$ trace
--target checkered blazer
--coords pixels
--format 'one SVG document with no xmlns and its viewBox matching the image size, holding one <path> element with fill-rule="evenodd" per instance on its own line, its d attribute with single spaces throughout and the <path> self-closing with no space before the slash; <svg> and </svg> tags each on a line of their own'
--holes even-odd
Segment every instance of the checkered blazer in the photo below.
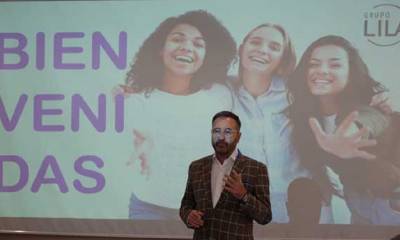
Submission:
<svg viewBox="0 0 400 240">
<path fill-rule="evenodd" d="M 249 158 L 239 153 L 239 154 L 234 164 L 233 169 L 242 175 L 242 181 L 249 194 L 249 198 L 246 203 L 236 198 L 226 190 L 223 191 L 219 200 L 214 209 L 212 202 L 211 183 L 212 155 L 203 158 L 193 162 L 190 164 L 186 190 L 181 202 L 180 213 L 181 220 L 190 228 L 192 227 L 187 224 L 187 219 L 190 211 L 194 209 L 199 210 L 205 213 L 203 217 L 204 223 L 202 227 L 195 229 L 193 239 L 209 240 L 216 239 L 221 240 L 225 239 L 234 240 L 244 240 L 253 239 L 253 219 L 260 224 L 266 224 L 271 221 L 272 215 L 269 194 L 269 182 L 267 168 L 264 164 Z"/>
</svg>

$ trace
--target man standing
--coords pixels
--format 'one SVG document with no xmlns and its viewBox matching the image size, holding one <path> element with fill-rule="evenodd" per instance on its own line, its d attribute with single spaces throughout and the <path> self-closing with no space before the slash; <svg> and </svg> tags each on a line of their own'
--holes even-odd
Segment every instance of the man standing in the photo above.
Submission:
<svg viewBox="0 0 400 240">
<path fill-rule="evenodd" d="M 193 162 L 190 164 L 186 190 L 181 202 L 180 217 L 187 226 L 195 230 L 193 239 L 230 239 L 253 239 L 253 219 L 260 224 L 266 224 L 270 222 L 272 217 L 269 195 L 269 182 L 267 168 L 264 164 L 243 155 L 238 151 L 237 146 L 241 135 L 240 130 L 240 118 L 231 112 L 224 111 L 216 114 L 212 120 L 212 143 L 215 153 Z"/>
</svg>

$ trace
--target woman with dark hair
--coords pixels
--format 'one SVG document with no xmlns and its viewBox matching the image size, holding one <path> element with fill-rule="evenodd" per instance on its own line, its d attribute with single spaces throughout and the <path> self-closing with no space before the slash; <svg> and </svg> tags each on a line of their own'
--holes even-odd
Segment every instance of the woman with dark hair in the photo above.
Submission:
<svg viewBox="0 0 400 240">
<path fill-rule="evenodd" d="M 134 152 L 131 157 L 130 163 L 134 168 L 133 180 L 134 187 L 130 205 L 129 217 L 136 219 L 161 219 L 178 218 L 178 210 L 185 186 L 185 178 L 190 161 L 213 152 L 209 143 L 209 119 L 217 112 L 224 110 L 230 110 L 232 106 L 232 98 L 228 89 L 222 84 L 226 79 L 227 72 L 236 54 L 236 45 L 228 31 L 215 17 L 203 10 L 188 12 L 177 17 L 171 17 L 162 22 L 156 30 L 146 39 L 136 55 L 132 66 L 127 76 L 125 88 L 134 93 L 126 98 L 127 120 L 127 128 L 132 129 Z"/>
<path fill-rule="evenodd" d="M 288 115 L 293 126 L 292 139 L 294 147 L 298 154 L 300 162 L 323 187 L 325 199 L 330 199 L 333 194 L 343 197 L 351 213 L 351 222 L 359 224 L 400 224 L 400 214 L 390 207 L 389 198 L 393 191 L 400 186 L 399 155 L 394 154 L 400 133 L 393 124 L 395 118 L 383 114 L 377 110 L 368 106 L 373 96 L 378 92 L 384 91 L 384 87 L 370 76 L 367 66 L 361 58 L 357 50 L 345 38 L 330 35 L 320 38 L 311 44 L 304 53 L 295 71 L 288 82 L 289 95 L 291 104 L 288 110 Z M 339 175 L 343 189 L 339 188 L 332 183 L 333 172 Z M 391 139 L 389 146 L 386 139 Z M 322 123 L 322 129 L 318 122 Z"/>
<path fill-rule="evenodd" d="M 136 92 L 143 90 L 149 92 L 155 89 L 162 89 L 167 85 L 165 73 L 168 68 L 166 56 L 162 54 L 168 42 L 180 43 L 182 36 L 179 34 L 171 35 L 172 30 L 179 25 L 189 25 L 197 30 L 201 36 L 194 43 L 194 49 L 203 49 L 205 52 L 201 63 L 196 71 L 191 73 L 191 77 L 184 89 L 182 93 L 174 93 L 178 90 L 172 90 L 173 94 L 184 95 L 195 92 L 201 89 L 208 89 L 215 83 L 224 83 L 226 76 L 228 70 L 236 53 L 236 45 L 229 32 L 216 18 L 206 11 L 192 11 L 184 14 L 178 17 L 171 17 L 162 22 L 159 26 L 144 42 L 135 57 L 133 65 L 127 75 L 126 85 Z M 181 66 L 189 65 L 187 61 L 191 61 L 194 59 L 183 59 L 175 59 L 181 62 Z"/>
</svg>

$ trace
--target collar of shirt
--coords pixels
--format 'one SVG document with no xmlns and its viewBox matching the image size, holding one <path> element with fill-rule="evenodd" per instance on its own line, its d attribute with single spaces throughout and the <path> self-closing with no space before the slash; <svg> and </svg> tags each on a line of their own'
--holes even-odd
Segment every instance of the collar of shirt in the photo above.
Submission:
<svg viewBox="0 0 400 240">
<path fill-rule="evenodd" d="M 217 158 L 214 152 L 213 157 L 213 161 L 215 161 L 219 163 L 221 165 L 225 164 L 227 161 L 231 161 L 233 162 L 237 159 L 239 152 L 237 146 L 235 149 L 229 157 L 223 161 L 223 164 L 221 164 L 219 160 Z"/>
<path fill-rule="evenodd" d="M 267 96 L 272 92 L 285 92 L 286 90 L 286 88 L 284 80 L 280 77 L 274 76 L 273 78 L 272 76 L 272 81 L 270 86 L 268 90 L 264 93 L 261 95 L 257 97 L 260 98 Z M 241 97 L 253 98 L 249 92 L 247 91 L 243 85 L 241 85 L 238 92 Z"/>
</svg>

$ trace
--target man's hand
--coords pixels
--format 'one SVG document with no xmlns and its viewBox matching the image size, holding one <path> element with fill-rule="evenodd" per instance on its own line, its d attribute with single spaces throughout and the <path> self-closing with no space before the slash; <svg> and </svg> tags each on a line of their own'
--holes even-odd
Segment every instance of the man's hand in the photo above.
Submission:
<svg viewBox="0 0 400 240">
<path fill-rule="evenodd" d="M 376 156 L 366 151 L 360 150 L 360 148 L 372 146 L 376 145 L 376 140 L 370 139 L 362 139 L 362 136 L 368 133 L 368 129 L 363 127 L 356 132 L 349 135 L 346 134 L 350 128 L 354 123 L 358 116 L 358 112 L 352 112 L 346 117 L 336 130 L 334 134 L 328 134 L 324 132 L 317 119 L 311 117 L 309 121 L 310 126 L 319 145 L 322 149 L 343 159 L 348 159 L 358 157 L 363 158 L 369 160 L 375 159 Z"/>
<path fill-rule="evenodd" d="M 247 192 L 247 191 L 242 182 L 242 178 L 240 173 L 239 175 L 233 168 L 232 171 L 230 175 L 225 175 L 224 180 L 225 186 L 223 187 L 235 197 L 238 199 L 242 199 L 243 197 Z"/>
<path fill-rule="evenodd" d="M 204 222 L 202 218 L 204 214 L 203 212 L 196 210 L 191 210 L 191 211 L 188 216 L 187 221 L 187 222 L 191 227 L 196 228 L 201 228 L 199 227 L 203 226 Z"/>
</svg>

